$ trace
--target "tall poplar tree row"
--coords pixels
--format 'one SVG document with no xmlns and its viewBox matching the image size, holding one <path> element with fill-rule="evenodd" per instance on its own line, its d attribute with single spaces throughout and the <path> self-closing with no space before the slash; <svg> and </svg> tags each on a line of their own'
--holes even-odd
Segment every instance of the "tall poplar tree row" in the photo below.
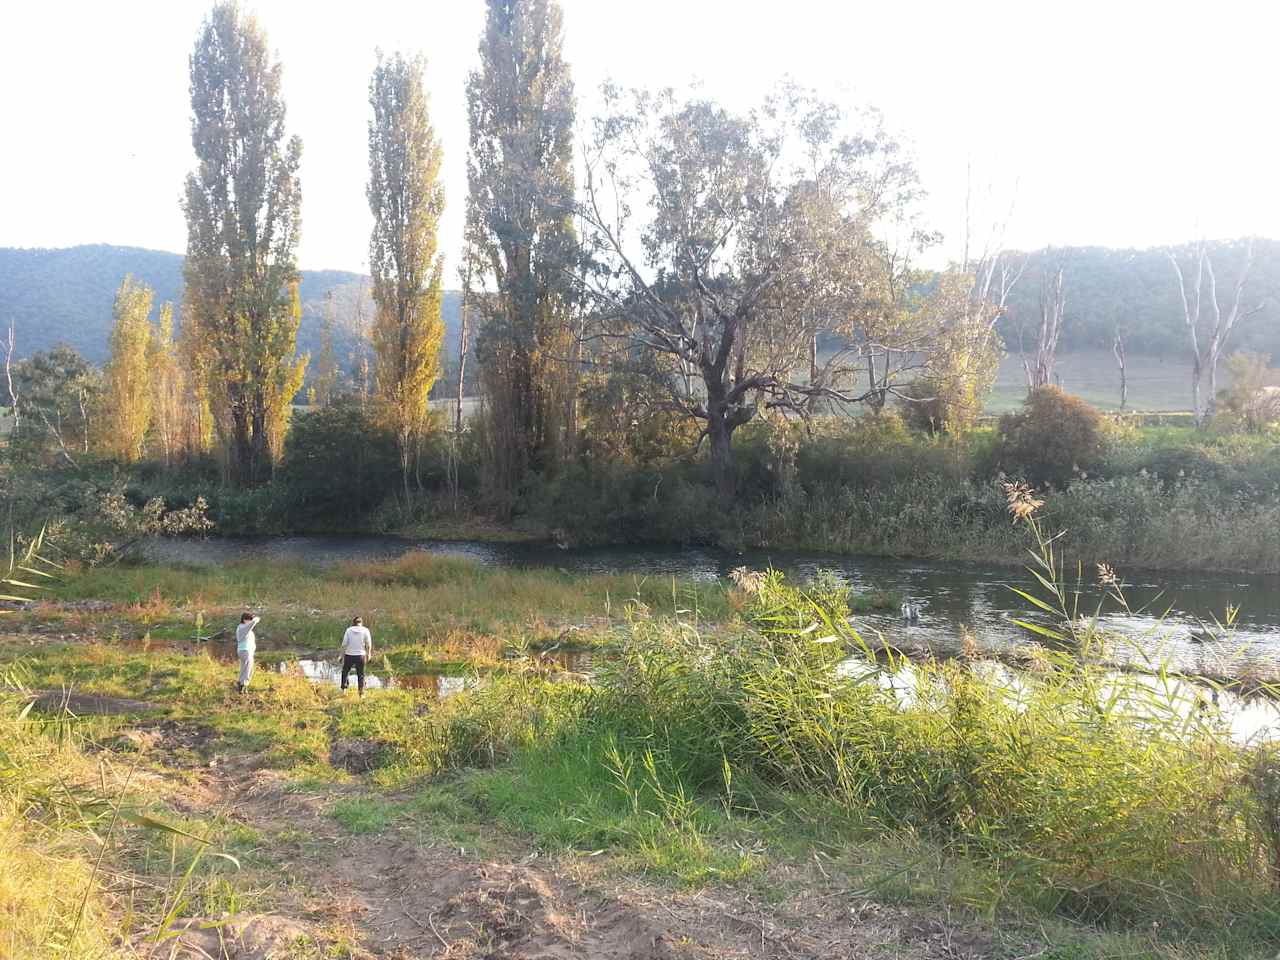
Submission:
<svg viewBox="0 0 1280 960">
<path fill-rule="evenodd" d="M 477 287 L 486 294 L 475 297 L 478 326 L 476 352 L 482 363 L 494 461 L 491 477 L 508 495 L 517 490 L 527 471 L 554 469 L 565 440 L 569 359 L 572 353 L 573 273 L 579 252 L 573 226 L 574 192 L 572 128 L 575 106 L 572 79 L 562 56 L 563 15 L 556 0 L 487 0 L 486 27 L 480 43 L 480 68 L 470 75 L 467 90 L 470 136 L 468 162 L 469 191 L 467 236 Z"/>
<path fill-rule="evenodd" d="M 153 429 L 165 466 L 170 465 L 181 447 L 182 425 L 187 407 L 184 372 L 180 364 L 174 338 L 172 305 L 166 302 L 162 307 L 156 328 L 152 331 L 147 358 L 151 395 Z"/>
<path fill-rule="evenodd" d="M 152 417 L 152 388 L 148 371 L 153 329 L 149 320 L 154 294 L 151 288 L 127 275 L 116 293 L 113 305 L 113 328 L 109 338 L 110 358 L 106 366 L 104 404 L 107 422 L 103 445 L 115 456 L 124 461 L 137 461 L 142 457 L 146 438 Z"/>
<path fill-rule="evenodd" d="M 374 221 L 370 244 L 370 266 L 376 310 L 372 333 L 377 393 L 397 438 L 406 503 L 410 495 L 410 474 L 427 422 L 429 392 L 439 372 L 439 354 L 445 330 L 441 314 L 443 258 L 438 254 L 438 225 L 444 206 L 444 190 L 438 179 L 443 155 L 429 121 L 428 100 L 423 84 L 424 62 L 421 57 L 406 59 L 398 53 L 384 61 L 380 55 L 370 83 L 370 102 L 373 114 L 369 124 L 370 177 L 367 195 Z"/>
<path fill-rule="evenodd" d="M 295 254 L 300 227 L 299 138 L 286 136 L 280 64 L 271 57 L 262 27 L 232 0 L 215 4 L 201 30 L 190 61 L 191 130 L 198 166 L 187 178 L 183 205 L 189 231 L 185 265 L 184 328 L 189 324 L 207 359 L 204 384 L 233 479 L 245 486 L 268 480 L 293 395 L 301 385 L 306 359 L 295 357 L 300 312 Z"/>
</svg>

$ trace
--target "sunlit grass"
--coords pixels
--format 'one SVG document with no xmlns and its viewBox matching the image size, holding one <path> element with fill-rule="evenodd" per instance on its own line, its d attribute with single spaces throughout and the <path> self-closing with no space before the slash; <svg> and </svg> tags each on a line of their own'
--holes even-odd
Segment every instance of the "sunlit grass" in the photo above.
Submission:
<svg viewBox="0 0 1280 960">
<path fill-rule="evenodd" d="M 492 567 L 457 558 L 418 553 L 390 562 L 348 564 L 333 568 L 252 563 L 202 569 L 147 565 L 92 570 L 59 586 L 62 599 L 110 600 L 121 607 L 112 613 L 133 632 L 152 630 L 157 638 L 177 639 L 196 635 L 196 614 L 204 614 L 199 626 L 206 634 L 230 627 L 241 608 L 263 612 L 259 636 L 299 646 L 335 647 L 350 617 L 360 613 L 382 645 L 435 644 L 457 651 L 465 637 L 473 637 L 480 652 L 493 655 L 495 634 L 522 636 L 533 641 L 555 640 L 565 627 L 621 618 L 626 607 L 638 604 L 658 615 L 692 615 L 708 621 L 722 621 L 734 615 L 726 587 L 716 583 L 692 583 L 665 577 L 571 574 L 553 570 Z M 72 610 L 58 619 L 71 630 L 90 628 L 105 618 Z"/>
</svg>

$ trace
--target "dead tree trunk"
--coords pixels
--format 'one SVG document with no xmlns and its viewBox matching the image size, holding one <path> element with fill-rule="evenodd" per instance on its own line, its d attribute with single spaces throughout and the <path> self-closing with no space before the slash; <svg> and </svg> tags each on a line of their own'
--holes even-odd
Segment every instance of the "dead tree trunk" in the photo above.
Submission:
<svg viewBox="0 0 1280 960">
<path fill-rule="evenodd" d="M 15 388 L 12 373 L 12 362 L 16 347 L 15 328 L 11 322 L 8 333 L 5 356 L 5 374 L 12 414 L 13 423 L 11 435 L 16 437 L 20 434 L 21 416 L 18 394 Z"/>
<path fill-rule="evenodd" d="M 1119 410 L 1124 411 L 1127 403 L 1127 374 L 1126 363 L 1127 359 L 1125 339 L 1122 328 L 1117 324 L 1114 332 L 1113 345 L 1113 353 L 1118 365 L 1120 377 L 1120 397 Z"/>
<path fill-rule="evenodd" d="M 1189 289 L 1186 277 L 1174 253 L 1167 254 L 1176 274 L 1192 356 L 1192 385 L 1193 413 L 1197 426 L 1202 427 L 1207 423 L 1216 393 L 1216 374 L 1219 361 L 1230 334 L 1241 317 L 1243 291 L 1253 265 L 1255 254 L 1252 242 L 1248 245 L 1244 262 L 1236 282 L 1229 308 L 1224 312 L 1218 297 L 1215 274 L 1205 241 L 1201 241 L 1196 248 L 1196 271 L 1193 284 Z M 1205 299 L 1204 283 L 1207 276 L 1208 282 L 1207 297 L 1213 324 L 1205 330 L 1201 329 L 1203 304 Z M 1209 375 L 1209 397 L 1205 397 L 1200 389 L 1205 372 Z"/>
<path fill-rule="evenodd" d="M 1024 353 L 1022 360 L 1029 391 L 1055 383 L 1056 353 L 1062 330 L 1065 303 L 1064 284 L 1064 268 L 1059 264 L 1051 279 L 1046 277 L 1042 281 L 1040 301 L 1040 323 L 1034 361 L 1030 363 Z"/>
</svg>

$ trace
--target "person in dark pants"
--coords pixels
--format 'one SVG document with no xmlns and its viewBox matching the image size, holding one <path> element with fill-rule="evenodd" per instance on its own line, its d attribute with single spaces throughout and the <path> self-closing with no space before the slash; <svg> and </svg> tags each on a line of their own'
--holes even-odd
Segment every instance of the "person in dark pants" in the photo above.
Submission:
<svg viewBox="0 0 1280 960">
<path fill-rule="evenodd" d="M 346 629 L 342 642 L 342 651 L 343 659 L 341 675 L 341 688 L 344 692 L 348 687 L 349 672 L 354 668 L 357 675 L 358 690 L 361 697 L 365 687 L 365 666 L 372 653 L 371 632 L 364 626 L 360 615 L 352 619 L 351 626 Z"/>
</svg>

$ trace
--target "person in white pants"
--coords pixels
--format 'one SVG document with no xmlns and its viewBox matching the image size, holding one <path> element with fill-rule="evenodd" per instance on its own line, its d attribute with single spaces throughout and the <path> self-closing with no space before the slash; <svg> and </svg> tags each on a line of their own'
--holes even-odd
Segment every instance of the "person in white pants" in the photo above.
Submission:
<svg viewBox="0 0 1280 960">
<path fill-rule="evenodd" d="M 254 630 L 261 618 L 247 611 L 242 614 L 240 624 L 236 627 L 237 651 L 240 667 L 237 687 L 238 693 L 244 693 L 248 688 L 254 669 L 254 659 L 256 651 L 256 638 Z"/>
</svg>

